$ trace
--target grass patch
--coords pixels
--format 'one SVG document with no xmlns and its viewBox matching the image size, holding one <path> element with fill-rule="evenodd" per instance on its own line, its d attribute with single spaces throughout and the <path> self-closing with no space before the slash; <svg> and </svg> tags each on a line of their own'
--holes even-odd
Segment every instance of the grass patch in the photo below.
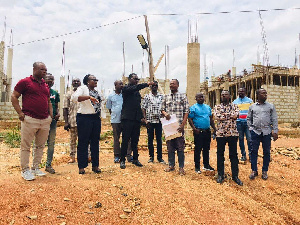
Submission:
<svg viewBox="0 0 300 225">
<path fill-rule="evenodd" d="M 15 126 L 7 131 L 7 132 L 3 134 L 4 142 L 9 145 L 8 146 L 12 148 L 16 148 L 20 146 L 21 140 L 20 128 L 19 126 Z"/>
</svg>

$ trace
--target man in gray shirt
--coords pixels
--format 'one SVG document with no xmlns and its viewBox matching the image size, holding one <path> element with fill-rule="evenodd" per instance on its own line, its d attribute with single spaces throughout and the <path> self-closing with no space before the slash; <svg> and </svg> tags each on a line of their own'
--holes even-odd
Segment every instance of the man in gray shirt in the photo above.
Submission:
<svg viewBox="0 0 300 225">
<path fill-rule="evenodd" d="M 257 102 L 249 107 L 247 119 L 247 124 L 249 128 L 251 135 L 252 143 L 251 162 L 251 166 L 252 172 L 249 177 L 252 181 L 258 175 L 257 168 L 257 159 L 260 142 L 262 142 L 263 152 L 263 156 L 262 179 L 267 180 L 268 178 L 267 172 L 268 170 L 270 159 L 271 138 L 272 136 L 275 142 L 278 138 L 278 123 L 276 110 L 274 105 L 270 103 L 266 102 L 267 96 L 267 91 L 262 88 L 256 91 L 257 97 Z"/>
</svg>

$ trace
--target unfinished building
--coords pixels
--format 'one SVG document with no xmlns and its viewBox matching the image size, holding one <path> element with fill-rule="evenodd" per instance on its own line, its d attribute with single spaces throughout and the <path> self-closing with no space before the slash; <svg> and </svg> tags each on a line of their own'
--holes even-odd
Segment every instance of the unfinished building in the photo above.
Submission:
<svg viewBox="0 0 300 225">
<path fill-rule="evenodd" d="M 245 69 L 242 76 L 237 76 L 229 71 L 228 73 L 216 77 L 212 77 L 212 84 L 210 87 L 207 81 L 202 83 L 201 84 L 200 90 L 206 94 L 206 102 L 212 107 L 217 104 L 220 104 L 220 95 L 222 90 L 229 90 L 233 101 L 238 95 L 238 88 L 245 87 L 247 91 L 247 96 L 251 98 L 255 101 L 256 97 L 256 90 L 260 88 L 266 89 L 268 93 L 268 97 L 267 101 L 274 104 L 276 108 L 279 122 L 298 123 L 300 122 L 300 88 L 299 90 L 300 82 L 299 78 L 300 76 L 300 71 L 295 65 L 293 68 L 270 66 L 256 65 L 252 64 L 253 70 L 248 73 Z"/>
</svg>

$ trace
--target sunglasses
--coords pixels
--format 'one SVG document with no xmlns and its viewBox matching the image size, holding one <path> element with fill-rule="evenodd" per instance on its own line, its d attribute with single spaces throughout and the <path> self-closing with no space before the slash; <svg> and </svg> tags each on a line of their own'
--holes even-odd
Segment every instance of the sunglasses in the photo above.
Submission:
<svg viewBox="0 0 300 225">
<path fill-rule="evenodd" d="M 132 78 L 135 80 L 141 80 L 138 78 Z"/>
<path fill-rule="evenodd" d="M 89 79 L 95 82 L 98 82 L 98 79 Z"/>
</svg>

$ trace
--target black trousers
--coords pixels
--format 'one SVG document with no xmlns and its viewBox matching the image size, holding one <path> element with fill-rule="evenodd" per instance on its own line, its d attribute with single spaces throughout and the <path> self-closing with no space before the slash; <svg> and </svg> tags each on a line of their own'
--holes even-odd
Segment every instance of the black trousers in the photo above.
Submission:
<svg viewBox="0 0 300 225">
<path fill-rule="evenodd" d="M 91 155 L 92 161 L 92 167 L 98 167 L 99 165 L 99 146 L 101 127 L 101 120 L 99 116 L 99 114 L 77 114 L 76 118 L 78 134 L 77 158 L 79 170 L 88 166 L 88 145 L 90 144 Z"/>
<path fill-rule="evenodd" d="M 127 153 L 128 143 L 131 138 L 131 146 L 133 154 L 133 160 L 138 160 L 138 144 L 139 140 L 141 123 L 140 121 L 130 120 L 123 120 L 121 121 L 123 129 L 122 134 L 121 154 L 121 161 L 125 161 L 125 158 Z"/>
<path fill-rule="evenodd" d="M 211 139 L 211 134 L 210 129 L 209 129 L 201 131 L 199 134 L 195 134 L 194 132 L 194 145 L 195 143 L 194 158 L 195 168 L 200 168 L 200 166 L 201 150 L 203 153 L 203 164 L 206 169 L 209 165 L 209 155 Z"/>
<path fill-rule="evenodd" d="M 238 166 L 238 160 L 237 147 L 237 143 L 238 137 L 236 136 L 231 136 L 227 137 L 218 137 L 216 138 L 217 142 L 217 165 L 218 175 L 223 176 L 224 176 L 224 162 L 225 160 L 224 155 L 225 147 L 226 143 L 228 143 L 229 149 L 229 156 L 231 164 L 232 177 L 238 176 L 239 171 Z"/>
<path fill-rule="evenodd" d="M 154 158 L 154 147 L 153 143 L 154 137 L 154 131 L 155 131 L 157 146 L 157 159 L 162 159 L 162 124 L 160 123 L 150 123 L 148 129 L 147 127 L 148 138 L 148 142 L 149 156 Z"/>
</svg>

